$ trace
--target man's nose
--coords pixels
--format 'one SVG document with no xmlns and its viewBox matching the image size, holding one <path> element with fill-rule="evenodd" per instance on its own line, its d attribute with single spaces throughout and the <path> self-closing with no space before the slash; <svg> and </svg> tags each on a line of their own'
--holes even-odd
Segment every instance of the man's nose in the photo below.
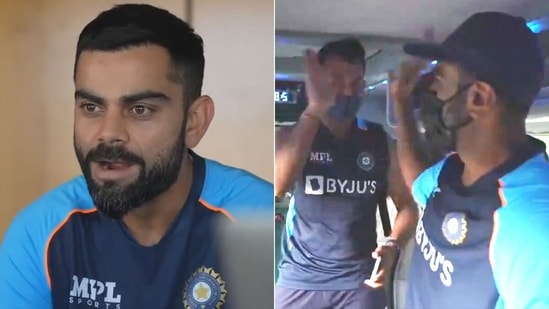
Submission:
<svg viewBox="0 0 549 309">
<path fill-rule="evenodd" d="M 101 120 L 101 124 L 100 129 L 98 135 L 98 142 L 103 143 L 109 144 L 116 143 L 126 143 L 129 137 L 127 132 L 126 123 L 124 117 L 116 111 L 109 111 L 111 112 L 106 112 L 104 116 Z"/>
</svg>

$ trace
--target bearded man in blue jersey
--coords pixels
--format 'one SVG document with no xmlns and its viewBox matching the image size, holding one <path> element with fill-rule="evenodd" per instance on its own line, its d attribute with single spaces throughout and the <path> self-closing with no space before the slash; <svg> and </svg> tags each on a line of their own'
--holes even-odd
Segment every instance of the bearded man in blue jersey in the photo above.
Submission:
<svg viewBox="0 0 549 309">
<path fill-rule="evenodd" d="M 103 12 L 83 29 L 78 39 L 74 72 L 75 93 L 74 124 L 74 149 L 83 174 L 50 191 L 19 213 L 10 226 L 0 248 L 0 308 L 21 309 L 76 308 L 231 308 L 231 282 L 225 279 L 214 226 L 220 220 L 234 220 L 244 215 L 273 210 L 273 189 L 269 183 L 243 170 L 227 166 L 200 156 L 191 149 L 197 146 L 206 132 L 214 114 L 214 106 L 211 98 L 201 93 L 205 64 L 202 38 L 186 23 L 167 11 L 148 5 L 124 4 Z"/>
</svg>

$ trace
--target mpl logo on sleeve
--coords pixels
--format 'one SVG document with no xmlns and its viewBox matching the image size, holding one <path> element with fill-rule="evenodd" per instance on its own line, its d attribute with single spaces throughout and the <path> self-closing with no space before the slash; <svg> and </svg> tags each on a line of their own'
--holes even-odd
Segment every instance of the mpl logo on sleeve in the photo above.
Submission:
<svg viewBox="0 0 549 309">
<path fill-rule="evenodd" d="M 84 304 L 92 308 L 121 309 L 121 295 L 116 293 L 116 282 L 103 282 L 93 279 L 85 277 L 80 278 L 73 274 L 73 284 L 69 294 L 69 303 Z"/>
<path fill-rule="evenodd" d="M 309 162 L 313 163 L 314 164 L 325 164 L 325 165 L 333 163 L 333 159 L 330 153 L 326 152 L 311 152 L 310 155 Z"/>
</svg>

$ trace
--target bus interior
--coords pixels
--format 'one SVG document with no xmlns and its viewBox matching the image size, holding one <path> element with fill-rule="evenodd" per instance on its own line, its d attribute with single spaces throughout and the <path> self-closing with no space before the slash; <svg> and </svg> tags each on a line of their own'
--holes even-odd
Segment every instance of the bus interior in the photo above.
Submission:
<svg viewBox="0 0 549 309">
<path fill-rule="evenodd" d="M 406 58 L 401 47 L 405 42 L 424 41 L 440 42 L 464 20 L 474 13 L 484 11 L 500 11 L 524 17 L 528 21 L 528 25 L 539 37 L 546 61 L 545 80 L 543 86 L 531 110 L 526 122 L 528 134 L 549 143 L 549 1 L 539 0 L 491 0 L 479 1 L 471 0 L 449 1 L 423 0 L 394 2 L 379 0 L 368 0 L 364 1 L 350 0 L 333 1 L 323 0 L 276 0 L 276 53 L 275 69 L 276 75 L 275 102 L 276 128 L 293 125 L 307 104 L 304 89 L 304 49 L 318 50 L 324 43 L 340 38 L 351 36 L 360 40 L 366 50 L 365 99 L 357 115 L 358 120 L 363 119 L 382 124 L 390 135 L 394 136 L 394 124 L 387 112 L 387 84 L 388 72 L 397 68 L 398 64 Z M 277 199 L 276 208 L 276 269 L 281 253 L 280 242 L 289 201 L 292 193 L 288 192 L 285 197 Z M 396 271 L 395 284 L 405 288 L 406 253 L 411 246 L 407 246 Z M 389 215 L 393 223 L 396 211 L 389 198 Z M 383 234 L 378 214 L 378 235 L 382 240 Z M 440 147 L 435 143 L 431 143 L 428 147 Z"/>
</svg>

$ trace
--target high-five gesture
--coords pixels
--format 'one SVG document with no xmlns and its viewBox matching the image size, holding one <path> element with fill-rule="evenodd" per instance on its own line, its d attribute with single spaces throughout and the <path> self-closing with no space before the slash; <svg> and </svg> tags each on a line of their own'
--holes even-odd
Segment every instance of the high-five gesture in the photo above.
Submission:
<svg viewBox="0 0 549 309">
<path fill-rule="evenodd" d="M 405 104 L 411 95 L 413 90 L 417 83 L 420 76 L 420 72 L 426 65 L 425 61 L 413 60 L 409 60 L 401 63 L 397 72 L 390 72 L 389 76 L 390 78 L 390 87 L 391 95 L 396 105 Z"/>
<path fill-rule="evenodd" d="M 305 54 L 306 91 L 308 99 L 308 106 L 306 112 L 316 117 L 323 117 L 329 108 L 335 104 L 336 95 L 336 91 L 334 83 L 334 79 L 330 71 L 321 65 L 317 53 L 311 50 L 307 50 Z"/>
</svg>

